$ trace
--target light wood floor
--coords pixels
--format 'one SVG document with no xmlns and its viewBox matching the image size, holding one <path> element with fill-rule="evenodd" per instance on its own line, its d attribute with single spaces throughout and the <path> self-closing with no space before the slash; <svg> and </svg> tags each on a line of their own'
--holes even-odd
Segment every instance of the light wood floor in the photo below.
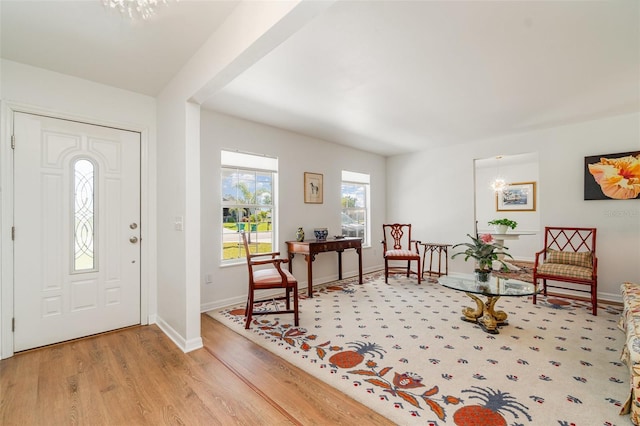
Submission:
<svg viewBox="0 0 640 426">
<path fill-rule="evenodd" d="M 232 331 L 206 315 L 202 315 L 202 334 L 205 348 L 184 354 L 155 325 L 134 327 L 19 354 L 0 362 L 0 425 L 35 425 L 274 425 L 330 425 L 344 424 L 391 425 L 390 421 Z"/>
</svg>

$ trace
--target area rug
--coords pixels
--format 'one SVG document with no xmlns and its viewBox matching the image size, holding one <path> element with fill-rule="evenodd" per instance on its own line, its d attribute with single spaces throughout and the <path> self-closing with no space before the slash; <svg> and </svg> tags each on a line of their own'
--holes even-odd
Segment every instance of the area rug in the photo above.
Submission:
<svg viewBox="0 0 640 426">
<path fill-rule="evenodd" d="M 510 270 L 506 271 L 494 271 L 494 274 L 502 278 L 515 279 L 527 282 L 533 282 L 533 270 L 534 262 L 526 261 L 508 260 L 508 263 L 516 267 L 517 269 Z"/>
<path fill-rule="evenodd" d="M 418 286 L 415 278 L 393 275 L 385 285 L 382 273 L 368 274 L 361 286 L 355 278 L 339 281 L 314 290 L 314 298 L 301 297 L 300 306 L 300 327 L 292 326 L 292 315 L 255 317 L 250 330 L 244 330 L 244 306 L 208 313 L 223 324 L 371 408 L 400 425 L 518 426 L 523 425 L 631 425 L 629 417 L 617 414 L 629 392 L 629 371 L 619 359 L 625 336 L 616 326 L 621 311 L 605 304 L 599 308 L 597 317 L 591 316 L 589 305 L 572 303 L 553 304 L 540 297 L 536 306 L 527 297 L 501 297 L 495 307 L 508 313 L 508 325 L 501 326 L 498 334 L 486 334 L 478 325 L 461 321 L 461 309 L 474 303 L 464 294 L 427 281 Z"/>
</svg>

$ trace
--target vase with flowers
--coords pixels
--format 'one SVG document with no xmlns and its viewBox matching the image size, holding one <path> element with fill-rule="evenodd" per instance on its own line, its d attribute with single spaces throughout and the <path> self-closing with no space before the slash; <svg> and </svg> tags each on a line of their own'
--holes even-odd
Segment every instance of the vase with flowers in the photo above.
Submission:
<svg viewBox="0 0 640 426">
<path fill-rule="evenodd" d="M 491 234 L 481 234 L 474 237 L 468 234 L 467 235 L 473 242 L 460 243 L 453 246 L 454 249 L 461 246 L 467 247 L 464 251 L 453 254 L 452 259 L 459 255 L 465 255 L 465 262 L 470 258 L 475 259 L 477 265 L 475 269 L 477 280 L 481 282 L 488 282 L 492 270 L 494 261 L 500 263 L 504 269 L 508 268 L 506 264 L 502 259 L 506 256 L 512 258 L 510 254 L 506 252 L 508 248 L 498 244 Z"/>
</svg>

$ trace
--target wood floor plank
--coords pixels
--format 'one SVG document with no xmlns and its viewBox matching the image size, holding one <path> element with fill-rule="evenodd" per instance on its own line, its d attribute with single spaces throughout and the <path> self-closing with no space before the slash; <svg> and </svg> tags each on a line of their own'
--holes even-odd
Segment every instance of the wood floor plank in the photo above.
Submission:
<svg viewBox="0 0 640 426">
<path fill-rule="evenodd" d="M 38 376 L 37 372 L 40 361 L 40 353 L 34 353 L 32 356 L 23 358 L 15 357 L 0 361 L 0 424 L 4 425 L 21 424 L 25 425 L 38 424 L 37 412 L 31 408 L 37 404 L 38 380 Z M 20 412 L 20 422 L 12 421 L 13 417 L 11 413 Z"/>
<path fill-rule="evenodd" d="M 355 424 L 388 425 L 392 423 L 371 410 L 230 330 L 205 314 L 201 319 L 205 348 L 185 354 L 155 325 L 135 327 L 17 354 L 11 358 L 0 361 L 0 425 L 198 425 L 298 425 Z"/>
<path fill-rule="evenodd" d="M 393 425 L 389 420 L 330 386 L 246 339 L 226 327 L 207 315 L 202 315 L 202 335 L 206 348 L 258 388 L 269 390 L 269 394 L 281 406 L 303 424 L 353 424 L 364 423 L 370 425 Z"/>
</svg>

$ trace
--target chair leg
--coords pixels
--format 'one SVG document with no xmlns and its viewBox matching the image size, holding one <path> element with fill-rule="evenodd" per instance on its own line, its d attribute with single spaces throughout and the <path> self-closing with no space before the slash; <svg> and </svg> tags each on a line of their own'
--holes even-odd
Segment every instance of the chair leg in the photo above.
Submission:
<svg viewBox="0 0 640 426">
<path fill-rule="evenodd" d="M 253 311 L 254 293 L 253 289 L 249 289 L 249 292 L 247 302 L 247 306 L 245 311 L 246 317 L 245 329 L 249 329 L 250 327 L 251 320 Z"/>
<path fill-rule="evenodd" d="M 389 260 L 385 259 L 385 283 L 388 284 L 388 261 Z"/>
<path fill-rule="evenodd" d="M 290 310 L 290 295 L 291 289 L 292 288 L 288 287 L 286 289 L 286 310 Z"/>
<path fill-rule="evenodd" d="M 411 261 L 408 261 L 407 264 L 407 272 L 406 276 L 409 277 L 410 277 L 411 269 Z"/>
<path fill-rule="evenodd" d="M 417 272 L 418 280 L 418 284 L 421 284 L 421 274 L 421 263 L 420 258 L 418 258 L 417 263 L 417 268 L 418 266 Z"/>
<path fill-rule="evenodd" d="M 597 316 L 597 293 L 596 286 L 592 285 L 591 290 L 592 313 L 595 316 Z"/>
</svg>

